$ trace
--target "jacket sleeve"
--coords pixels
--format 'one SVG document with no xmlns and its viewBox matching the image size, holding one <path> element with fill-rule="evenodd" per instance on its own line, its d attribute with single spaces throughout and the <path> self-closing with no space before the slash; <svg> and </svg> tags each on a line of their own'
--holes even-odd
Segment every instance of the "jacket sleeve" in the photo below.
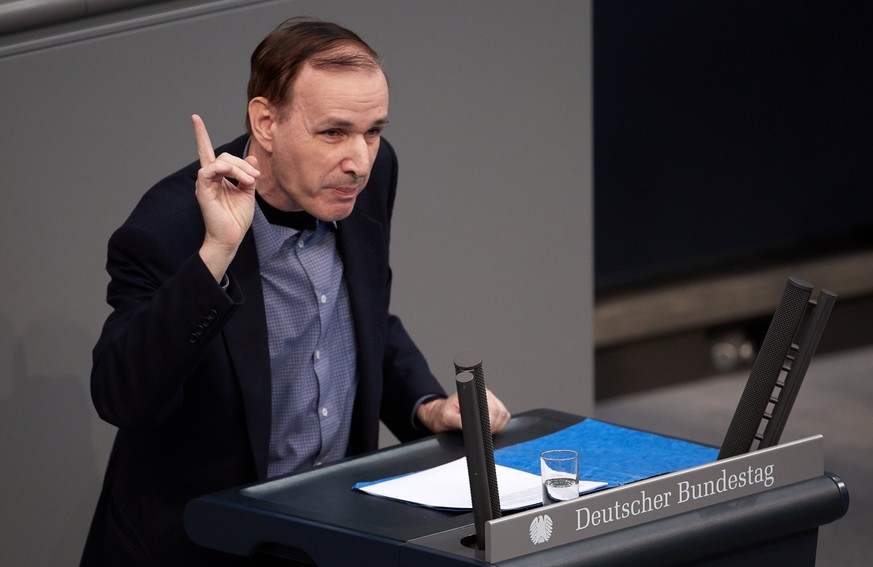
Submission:
<svg viewBox="0 0 873 567">
<path fill-rule="evenodd" d="M 226 292 L 217 284 L 196 252 L 180 248 L 180 257 L 174 259 L 165 231 L 147 230 L 129 222 L 113 235 L 109 243 L 107 269 L 110 277 L 107 299 L 112 309 L 93 352 L 91 391 L 94 405 L 100 417 L 124 430 L 157 425 L 181 407 L 185 380 L 206 354 L 214 337 L 243 299 L 232 285 Z"/>
<path fill-rule="evenodd" d="M 388 321 L 388 331 L 383 372 L 385 379 L 382 404 L 383 412 L 383 420 L 395 436 L 403 442 L 431 434 L 425 428 L 416 425 L 415 413 L 421 401 L 433 397 L 445 397 L 445 391 L 430 370 L 425 358 L 406 331 L 398 317 L 389 314 Z"/>
</svg>

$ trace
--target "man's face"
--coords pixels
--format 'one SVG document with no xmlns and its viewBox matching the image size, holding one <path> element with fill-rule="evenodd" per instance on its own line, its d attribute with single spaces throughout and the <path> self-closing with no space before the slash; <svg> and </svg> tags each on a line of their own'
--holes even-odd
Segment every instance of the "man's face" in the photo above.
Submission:
<svg viewBox="0 0 873 567">
<path fill-rule="evenodd" d="M 291 104 L 270 126 L 272 137 L 269 160 L 269 180 L 261 195 L 272 205 L 283 210 L 305 210 L 320 220 L 333 221 L 345 218 L 352 212 L 357 196 L 366 184 L 379 147 L 382 132 L 388 120 L 388 85 L 383 73 L 378 70 L 317 70 L 305 64 L 295 81 Z"/>
</svg>

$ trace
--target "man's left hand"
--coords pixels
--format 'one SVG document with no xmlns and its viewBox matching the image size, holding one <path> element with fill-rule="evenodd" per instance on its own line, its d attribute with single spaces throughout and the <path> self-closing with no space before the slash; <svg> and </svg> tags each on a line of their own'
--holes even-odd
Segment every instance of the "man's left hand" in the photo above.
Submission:
<svg viewBox="0 0 873 567">
<path fill-rule="evenodd" d="M 417 413 L 418 420 L 433 433 L 439 433 L 452 430 L 458 430 L 462 428 L 459 400 L 456 392 L 446 398 L 442 398 L 429 401 L 419 406 Z M 489 416 L 492 434 L 498 433 L 504 429 L 511 419 L 511 414 L 505 406 L 491 391 L 486 388 Z"/>
</svg>

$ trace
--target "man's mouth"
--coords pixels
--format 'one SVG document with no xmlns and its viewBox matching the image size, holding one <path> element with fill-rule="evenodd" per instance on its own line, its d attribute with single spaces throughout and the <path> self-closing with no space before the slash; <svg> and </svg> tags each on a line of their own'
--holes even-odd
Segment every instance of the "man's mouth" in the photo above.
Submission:
<svg viewBox="0 0 873 567">
<path fill-rule="evenodd" d="M 332 187 L 333 190 L 340 193 L 350 195 L 357 193 L 358 189 L 357 187 Z"/>
</svg>

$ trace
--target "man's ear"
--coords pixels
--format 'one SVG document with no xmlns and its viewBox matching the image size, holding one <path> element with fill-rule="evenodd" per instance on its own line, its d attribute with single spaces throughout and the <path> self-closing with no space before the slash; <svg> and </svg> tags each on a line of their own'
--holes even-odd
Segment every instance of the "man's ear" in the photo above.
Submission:
<svg viewBox="0 0 873 567">
<path fill-rule="evenodd" d="M 278 120 L 278 110 L 265 97 L 255 97 L 248 102 L 248 114 L 253 136 L 261 147 L 268 152 L 272 152 L 273 132 L 272 127 L 274 122 Z"/>
</svg>

